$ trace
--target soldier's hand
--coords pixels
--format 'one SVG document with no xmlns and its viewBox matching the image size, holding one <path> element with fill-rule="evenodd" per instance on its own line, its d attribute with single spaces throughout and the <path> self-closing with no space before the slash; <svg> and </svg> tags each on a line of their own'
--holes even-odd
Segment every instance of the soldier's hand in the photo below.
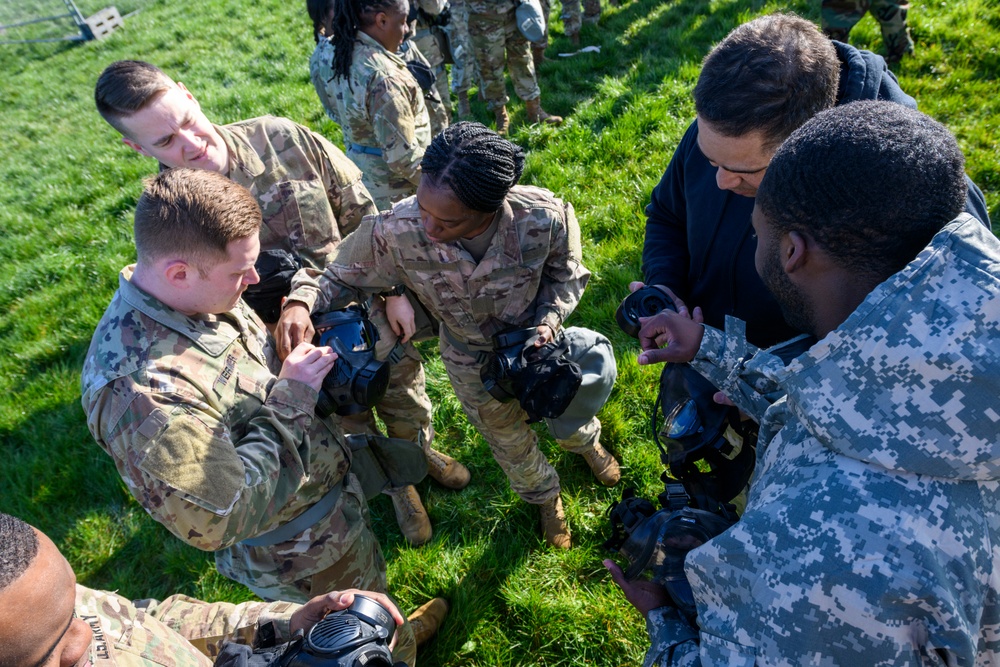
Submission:
<svg viewBox="0 0 1000 667">
<path fill-rule="evenodd" d="M 703 324 L 671 311 L 666 310 L 654 316 L 640 319 L 639 344 L 644 351 L 638 356 L 638 364 L 643 365 L 667 362 L 684 363 L 692 360 L 699 349 L 704 332 Z"/>
<path fill-rule="evenodd" d="M 386 313 L 389 324 L 395 334 L 401 337 L 402 342 L 407 343 L 415 332 L 416 328 L 415 323 L 415 312 L 411 304 L 406 296 L 400 295 L 386 297 Z"/>
<path fill-rule="evenodd" d="M 381 593 L 350 589 L 341 592 L 335 591 L 326 594 L 314 597 L 293 613 L 290 619 L 290 631 L 293 635 L 298 629 L 306 632 L 329 613 L 349 608 L 354 601 L 354 594 L 360 594 L 375 600 L 387 609 L 398 627 L 404 623 L 404 618 L 399 610 L 389 597 Z M 395 633 L 389 649 L 394 648 L 398 633 Z"/>
<path fill-rule="evenodd" d="M 536 327 L 537 338 L 534 343 L 534 347 L 540 347 L 550 342 L 554 339 L 555 333 L 551 326 L 547 324 L 541 324 Z"/>
<path fill-rule="evenodd" d="M 621 568 L 609 558 L 602 562 L 610 572 L 615 583 L 620 587 L 628 601 L 644 616 L 653 609 L 673 604 L 669 594 L 663 586 L 646 580 L 639 580 L 631 581 L 627 580 Z"/>
<path fill-rule="evenodd" d="M 282 379 L 295 380 L 311 386 L 314 390 L 319 391 L 323 380 L 332 367 L 338 356 L 330 347 L 318 347 L 310 343 L 303 342 L 296 346 L 285 359 L 278 377 Z"/>
<path fill-rule="evenodd" d="M 304 303 L 297 301 L 292 301 L 284 305 L 274 332 L 277 353 L 279 358 L 283 360 L 289 355 L 294 348 L 302 342 L 311 342 L 315 332 L 310 316 L 310 311 Z"/>
</svg>

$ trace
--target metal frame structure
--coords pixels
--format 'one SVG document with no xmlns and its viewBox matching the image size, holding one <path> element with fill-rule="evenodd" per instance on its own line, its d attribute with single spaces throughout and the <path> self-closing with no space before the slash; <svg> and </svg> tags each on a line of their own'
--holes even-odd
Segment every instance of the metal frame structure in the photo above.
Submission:
<svg viewBox="0 0 1000 667">
<path fill-rule="evenodd" d="M 7 25 L 0 25 L 0 35 L 3 35 L 6 30 L 49 21 L 55 21 L 60 19 L 71 18 L 79 29 L 79 34 L 62 37 L 27 39 L 6 39 L 0 38 L 0 44 L 30 43 L 68 41 L 87 41 L 104 37 L 122 24 L 120 16 L 114 7 L 108 7 L 88 18 L 84 18 L 72 0 L 63 0 L 68 12 L 63 14 L 31 19 Z"/>
</svg>

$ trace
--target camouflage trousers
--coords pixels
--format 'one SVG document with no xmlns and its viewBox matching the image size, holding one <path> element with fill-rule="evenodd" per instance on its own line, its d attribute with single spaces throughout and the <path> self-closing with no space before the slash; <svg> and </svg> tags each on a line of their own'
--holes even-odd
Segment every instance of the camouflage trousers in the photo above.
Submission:
<svg viewBox="0 0 1000 667">
<path fill-rule="evenodd" d="M 596 23 L 601 14 L 600 0 L 582 0 L 583 7 L 581 12 L 581 0 L 561 0 L 562 10 L 560 18 L 563 22 L 565 36 L 579 35 L 583 21 Z M 551 6 L 551 0 L 540 0 L 546 23 L 545 35 L 543 39 L 532 44 L 538 47 L 547 47 L 549 42 L 549 30 Z"/>
<path fill-rule="evenodd" d="M 267 601 L 279 600 L 303 603 L 318 595 L 353 588 L 388 594 L 386 575 L 386 562 L 377 539 L 372 530 L 369 510 L 363 496 L 358 496 L 364 525 L 356 540 L 331 567 L 284 586 L 261 589 L 248 586 L 258 596 Z M 408 622 L 397 630 L 398 641 L 393 655 L 395 661 L 403 661 L 411 666 L 415 664 L 416 646 L 413 631 Z"/>
<path fill-rule="evenodd" d="M 484 14 L 469 12 L 469 30 L 487 104 L 488 109 L 493 110 L 505 105 L 509 102 L 503 75 L 505 63 L 509 70 L 515 92 L 519 98 L 526 101 L 539 98 L 540 94 L 530 49 L 530 44 L 517 28 L 514 8 L 501 14 Z"/>
<path fill-rule="evenodd" d="M 440 43 L 429 27 L 422 27 L 416 31 L 413 41 L 427 60 L 436 77 L 434 87 L 442 104 L 433 108 L 428 104 L 428 111 L 430 115 L 432 138 L 444 130 L 450 124 L 450 115 L 448 111 L 450 104 L 450 90 L 448 72 L 445 66 L 445 57 L 441 50 Z"/>
<path fill-rule="evenodd" d="M 881 33 L 889 61 L 898 60 L 904 53 L 912 53 L 914 46 L 906 22 L 909 6 L 908 0 L 821 0 L 821 21 L 823 32 L 829 37 L 838 41 L 846 42 L 851 29 L 862 19 L 865 13 L 870 11 L 880 25 Z"/>
<path fill-rule="evenodd" d="M 451 69 L 451 91 L 457 95 L 469 90 L 474 80 L 478 78 L 475 59 L 472 48 L 469 32 L 469 20 L 468 9 L 465 0 L 453 0 L 449 3 L 451 8 L 451 18 L 448 24 L 444 29 L 448 37 L 453 63 Z"/>
<path fill-rule="evenodd" d="M 539 448 L 537 436 L 526 423 L 527 415 L 516 401 L 505 403 L 496 400 L 485 389 L 480 378 L 481 363 L 452 345 L 442 336 L 440 343 L 441 355 L 453 388 L 469 421 L 476 427 L 489 444 L 494 457 L 509 479 L 512 489 L 525 501 L 531 504 L 540 504 L 560 494 L 559 476 Z M 579 454 L 587 453 L 599 442 L 601 427 L 599 420 L 594 418 L 566 440 L 556 440 L 564 450 Z"/>
</svg>

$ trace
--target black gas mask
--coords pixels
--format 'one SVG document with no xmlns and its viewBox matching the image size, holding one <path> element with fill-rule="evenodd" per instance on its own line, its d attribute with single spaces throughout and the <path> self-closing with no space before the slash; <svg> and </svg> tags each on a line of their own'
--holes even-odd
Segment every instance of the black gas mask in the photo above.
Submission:
<svg viewBox="0 0 1000 667">
<path fill-rule="evenodd" d="M 624 575 L 629 579 L 645 576 L 666 589 L 676 607 L 693 626 L 697 624 L 695 601 L 683 568 L 687 553 L 723 532 L 737 521 L 738 515 L 731 501 L 745 489 L 754 468 L 756 430 L 742 423 L 735 408 L 714 403 L 715 387 L 688 364 L 666 364 L 661 374 L 659 392 L 652 410 L 652 434 L 667 472 L 661 475 L 665 490 L 659 496 L 660 509 L 656 509 L 652 503 L 635 495 L 635 489 L 626 489 L 620 502 L 614 503 L 608 511 L 612 526 L 612 535 L 603 546 L 620 554 L 629 562 Z M 647 286 L 626 297 L 616 313 L 616 319 L 622 331 L 634 337 L 640 332 L 639 318 L 652 316 L 666 309 L 675 310 L 673 302 L 659 289 Z M 730 427 L 743 443 L 738 450 L 724 435 Z"/>
<path fill-rule="evenodd" d="M 517 400 L 528 415 L 530 423 L 540 421 L 544 418 L 557 418 L 564 413 L 576 395 L 582 382 L 582 374 L 579 364 L 564 358 L 569 348 L 561 332 L 550 342 L 538 347 L 525 343 L 538 334 L 535 326 L 502 333 L 493 337 L 494 350 L 487 354 L 485 363 L 479 372 L 484 386 L 495 399 L 501 402 Z"/>
<path fill-rule="evenodd" d="M 347 609 L 330 613 L 303 635 L 301 631 L 289 642 L 276 646 L 266 643 L 255 648 L 233 642 L 225 644 L 215 661 L 215 667 L 393 667 L 392 655 L 388 647 L 396 628 L 396 624 L 389 612 L 374 599 L 355 593 L 353 604 Z M 405 667 L 405 663 L 400 662 L 395 665 Z"/>
<path fill-rule="evenodd" d="M 393 667 L 392 655 L 388 647 L 397 626 L 387 610 L 373 599 L 356 594 L 353 603 L 348 609 L 331 613 L 314 626 L 306 635 L 288 648 L 282 657 L 280 667 Z"/>
<path fill-rule="evenodd" d="M 357 306 L 352 306 L 313 317 L 313 323 L 316 333 L 313 343 L 319 346 L 330 346 L 339 356 L 323 381 L 316 407 L 316 414 L 323 419 L 334 413 L 342 416 L 356 414 L 370 408 L 383 397 L 389 383 L 389 364 L 375 359 L 375 345 L 379 338 L 378 330 L 367 317 L 367 311 Z"/>
</svg>

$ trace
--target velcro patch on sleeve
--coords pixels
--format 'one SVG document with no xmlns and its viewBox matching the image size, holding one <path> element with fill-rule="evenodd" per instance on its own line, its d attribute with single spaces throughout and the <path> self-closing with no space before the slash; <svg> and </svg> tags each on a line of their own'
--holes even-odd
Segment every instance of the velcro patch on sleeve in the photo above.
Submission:
<svg viewBox="0 0 1000 667">
<path fill-rule="evenodd" d="M 156 421 L 157 431 L 151 437 L 143 458 L 139 463 L 139 468 L 190 498 L 199 505 L 217 514 L 225 515 L 230 512 L 242 489 L 245 478 L 244 466 L 231 442 L 217 437 L 205 423 L 190 414 L 173 414 L 166 420 L 156 410 L 147 421 Z M 150 430 L 151 424 L 144 424 L 140 431 Z"/>
</svg>

